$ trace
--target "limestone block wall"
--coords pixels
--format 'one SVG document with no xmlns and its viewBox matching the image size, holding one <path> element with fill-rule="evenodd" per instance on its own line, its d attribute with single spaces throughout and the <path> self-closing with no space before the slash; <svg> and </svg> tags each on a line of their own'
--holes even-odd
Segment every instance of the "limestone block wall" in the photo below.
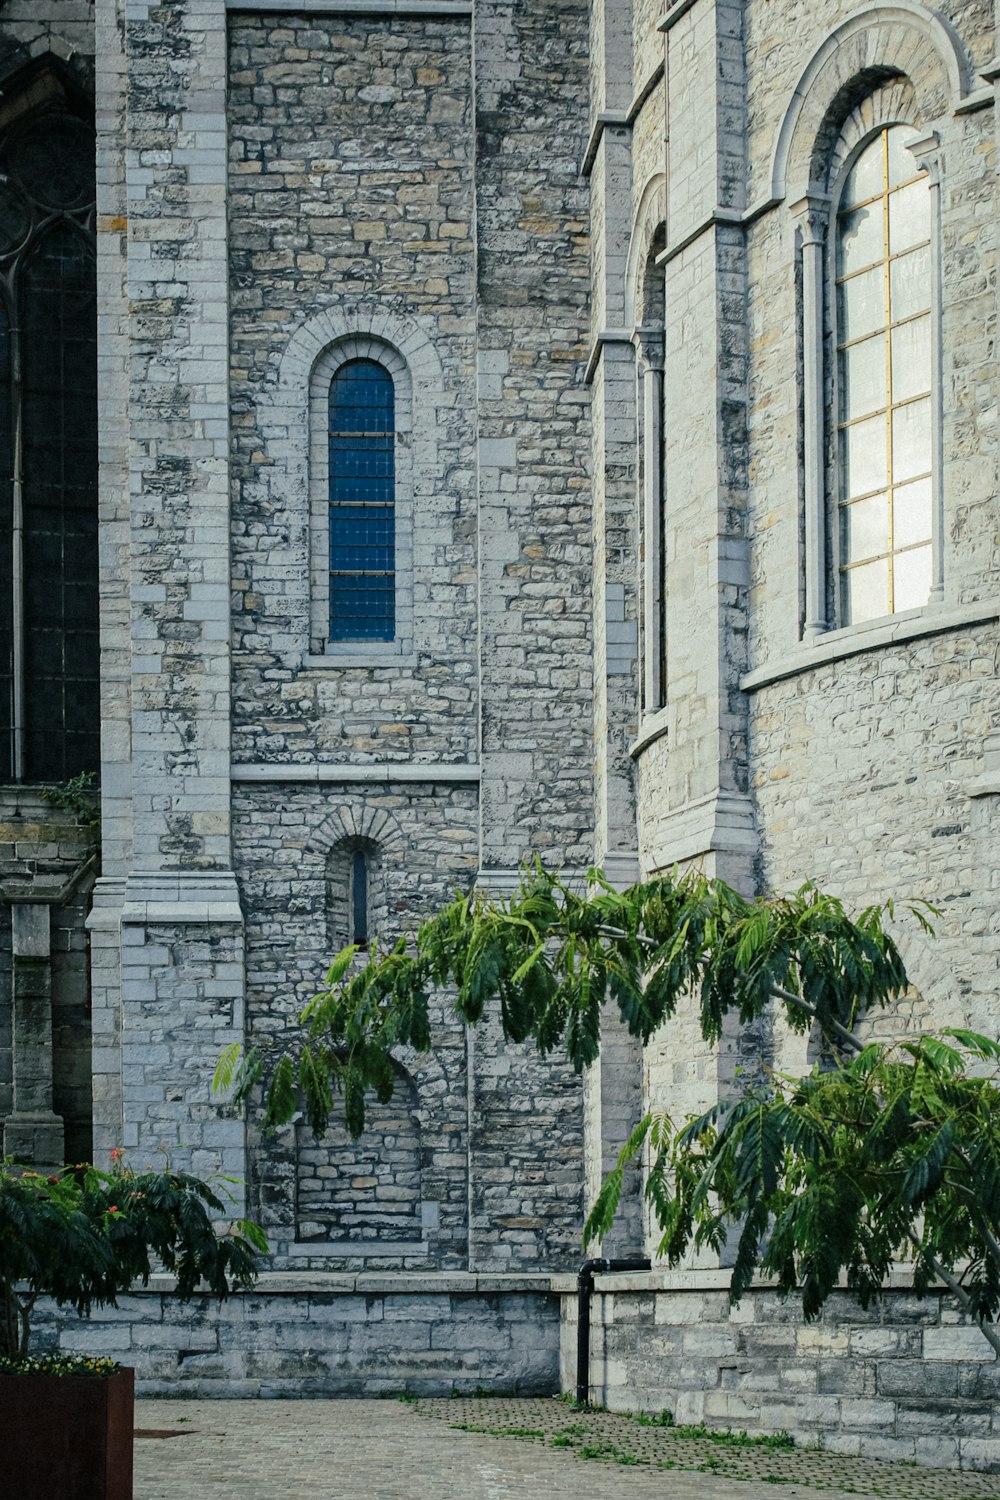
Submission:
<svg viewBox="0 0 1000 1500">
<path fill-rule="evenodd" d="M 240 784 L 235 803 L 235 855 L 246 922 L 247 1038 L 272 1060 L 296 1026 L 299 1012 L 320 987 L 331 958 L 326 917 L 328 854 L 345 835 L 369 838 L 380 849 L 384 921 L 372 928 L 372 938 L 389 944 L 474 878 L 478 843 L 476 787 L 402 783 L 307 786 L 270 782 Z M 467 1063 L 465 1029 L 447 1017 L 444 1001 L 436 1007 L 433 1054 L 399 1058 L 404 1074 L 387 1115 L 376 1106 L 369 1135 L 352 1148 L 358 1169 L 348 1168 L 352 1152 L 339 1136 L 327 1138 L 332 1151 L 326 1164 L 305 1123 L 279 1135 L 276 1141 L 252 1139 L 253 1200 L 279 1257 L 292 1256 L 297 1264 L 325 1265 L 329 1256 L 361 1270 L 373 1255 L 377 1266 L 463 1266 L 467 1263 L 468 1171 Z M 383 1242 L 376 1213 L 350 1221 L 331 1207 L 317 1208 L 319 1173 L 335 1169 L 351 1181 L 376 1177 L 378 1194 L 401 1194 L 396 1203 L 409 1202 L 410 1229 Z M 398 1175 L 400 1150 L 409 1156 L 416 1148 L 420 1181 L 418 1202 Z M 390 1112 L 405 1109 L 408 1132 L 419 1131 L 419 1145 L 402 1146 Z"/>
<path fill-rule="evenodd" d="M 833 1452 L 995 1472 L 1000 1468 L 998 1374 L 991 1349 L 975 1326 L 969 1326 L 943 1288 L 917 1300 L 902 1278 L 866 1311 L 847 1293 L 834 1293 L 817 1322 L 803 1324 L 800 1307 L 764 1286 L 752 1288 L 738 1308 L 729 1308 L 725 1273 L 706 1271 L 596 1278 L 591 1320 L 591 1398 L 615 1410 L 670 1411 L 676 1421 L 758 1434 L 786 1430 L 801 1444 L 815 1444 Z M 575 1295 L 563 1296 L 561 1387 L 571 1389 L 575 1379 L 577 1316 Z"/>
<path fill-rule="evenodd" d="M 319 1148 L 304 1123 L 270 1141 L 251 1137 L 253 1200 L 280 1263 L 328 1269 L 331 1261 L 356 1270 L 475 1267 L 483 1271 L 570 1265 L 577 1254 L 582 1216 L 579 1082 L 566 1066 L 502 1044 L 497 1027 L 485 1026 L 470 1038 L 441 999 L 433 1014 L 434 1051 L 426 1056 L 400 1055 L 401 1076 L 393 1102 L 382 1110 L 374 1103 L 370 1132 L 350 1147 L 338 1126 Z M 331 959 L 324 916 L 328 851 L 347 831 L 377 842 L 386 892 L 385 926 L 374 930 L 380 942 L 390 942 L 475 878 L 478 847 L 478 801 L 474 785 L 334 783 L 322 786 L 241 783 L 235 805 L 236 855 L 247 934 L 247 1039 L 273 1058 L 289 1036 L 301 1008 L 316 993 Z M 343 1188 L 329 1180 L 333 1170 L 346 1175 Z"/>
<path fill-rule="evenodd" d="M 667 49 L 667 84 L 655 87 L 631 122 L 632 240 L 627 274 L 637 280 L 636 245 L 644 214 L 652 214 L 665 139 L 665 358 L 663 393 L 668 703 L 660 715 L 641 718 L 635 745 L 639 862 L 644 873 L 691 861 L 747 890 L 783 890 L 813 878 L 859 907 L 880 896 L 913 894 L 944 902 L 937 941 L 928 942 L 911 922 L 898 925 L 915 989 L 878 1030 L 897 1035 L 930 1024 L 994 1024 L 996 968 L 992 917 L 996 698 L 997 366 L 995 12 L 987 3 L 857 17 L 852 4 L 665 4 L 658 32 Z M 942 601 L 908 618 L 865 630 L 832 628 L 815 642 L 802 642 L 806 579 L 801 237 L 801 194 L 824 192 L 817 156 L 848 96 L 862 101 L 882 80 L 891 108 L 937 135 L 931 168 L 940 182 Z M 809 1049 L 780 1035 L 729 1036 L 717 1058 L 700 1045 L 694 1014 L 683 1012 L 645 1052 L 644 1097 L 679 1114 L 703 1106 L 764 1057 L 805 1066 Z M 824 506 L 835 492 L 830 351 L 826 349 Z M 601 141 L 591 176 L 603 244 L 614 239 Z M 643 5 L 629 17 L 635 58 L 650 24 Z M 873 129 L 874 106 L 861 103 L 854 130 Z M 596 292 L 611 307 L 605 258 Z"/>
<path fill-rule="evenodd" d="M 236 760 L 288 761 L 322 757 L 475 759 L 477 733 L 474 440 L 474 286 L 470 36 L 468 19 L 304 17 L 255 14 L 233 20 L 229 45 L 231 396 L 233 408 L 233 550 Z M 354 355 L 396 349 L 405 363 L 413 420 L 397 455 L 397 565 L 408 573 L 412 624 L 397 643 L 368 643 L 324 661 L 310 617 L 310 588 L 317 586 L 310 542 L 311 510 L 323 512 L 314 474 L 328 424 L 312 372 L 325 351 L 352 339 Z M 407 463 L 411 491 L 398 494 Z"/>
<path fill-rule="evenodd" d="M 889 895 L 922 897 L 940 908 L 931 940 L 903 915 L 895 923 L 916 993 L 890 1014 L 868 1018 L 877 1034 L 908 1034 L 925 1026 L 972 1025 L 992 1033 L 996 1023 L 995 842 L 998 829 L 995 795 L 979 791 L 983 737 L 996 709 L 996 626 L 983 624 L 898 646 L 891 644 L 763 689 L 754 700 L 757 793 L 763 833 L 762 870 L 769 885 L 792 886 L 813 878 L 842 894 L 856 907 Z M 843 787 L 848 780 L 854 790 L 846 800 Z"/>
<path fill-rule="evenodd" d="M 588 397 L 583 381 L 589 312 L 587 190 L 578 172 L 586 137 L 588 82 L 587 6 L 575 0 L 539 5 L 522 0 L 489 0 L 475 7 L 478 434 L 482 704 L 482 864 L 485 880 L 500 879 L 530 850 L 559 866 L 584 867 L 592 860 L 592 561 Z"/>
<path fill-rule="evenodd" d="M 182 1305 L 169 1295 L 169 1278 L 155 1277 L 148 1288 L 121 1299 L 118 1309 L 96 1309 L 88 1322 L 41 1302 L 38 1308 L 38 1347 L 105 1355 L 135 1369 L 140 1394 L 220 1398 L 429 1395 L 492 1390 L 528 1395 L 556 1394 L 559 1374 L 559 1304 L 546 1276 L 269 1275 L 263 1275 L 254 1294 L 236 1294 L 221 1306 L 200 1297 Z"/>
<path fill-rule="evenodd" d="M 748 227 L 750 348 L 751 590 L 749 668 L 751 767 L 760 834 L 759 877 L 766 888 L 784 889 L 814 878 L 858 907 L 884 896 L 916 895 L 941 905 L 937 940 L 928 941 L 905 919 L 897 927 L 916 991 L 889 1017 L 870 1018 L 879 1035 L 963 1022 L 994 1028 L 996 978 L 992 842 L 996 834 L 990 740 L 996 717 L 998 458 L 996 411 L 1000 382 L 995 346 L 998 179 L 992 91 L 980 73 L 996 48 L 992 6 L 941 6 L 953 32 L 917 15 L 851 29 L 849 4 L 809 8 L 817 29 L 800 28 L 800 5 L 747 6 L 746 39 L 751 209 L 778 189 L 787 197 Z M 871 94 L 864 70 L 877 65 L 899 73 L 880 109 L 938 135 L 932 170 L 940 197 L 940 484 L 943 597 L 884 626 L 838 628 L 831 590 L 827 602 L 832 630 L 802 644 L 804 546 L 801 459 L 804 423 L 799 384 L 788 379 L 788 331 L 803 319 L 791 201 L 808 174 L 804 155 L 836 93 Z M 793 92 L 804 77 L 801 111 L 793 130 L 787 121 Z M 860 132 L 878 122 L 870 104 L 861 104 L 853 130 Z M 834 493 L 833 442 L 827 432 L 827 495 Z"/>
<path fill-rule="evenodd" d="M 567 1270 L 579 1263 L 584 1216 L 581 1081 L 558 1055 L 542 1059 L 526 1047 L 504 1043 L 496 1014 L 480 1027 L 472 1042 L 469 1106 L 470 1269 L 486 1272 L 521 1271 L 536 1269 Z"/>
</svg>

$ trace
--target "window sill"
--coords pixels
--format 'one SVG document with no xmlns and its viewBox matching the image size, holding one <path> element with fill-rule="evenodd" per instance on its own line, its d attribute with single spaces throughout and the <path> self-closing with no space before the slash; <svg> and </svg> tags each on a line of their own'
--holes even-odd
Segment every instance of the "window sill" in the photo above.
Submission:
<svg viewBox="0 0 1000 1500">
<path fill-rule="evenodd" d="M 655 742 L 668 734 L 668 722 L 669 716 L 668 707 L 664 707 L 646 715 L 641 719 L 639 734 L 628 748 L 628 752 L 631 758 L 636 759 Z"/>
<path fill-rule="evenodd" d="M 306 654 L 302 660 L 302 667 L 307 670 L 415 666 L 418 658 L 408 642 L 405 647 L 388 642 L 379 642 L 368 645 L 364 643 L 352 643 L 344 648 L 319 654 Z"/>
<path fill-rule="evenodd" d="M 1000 615 L 1000 600 L 991 599 L 953 608 L 933 604 L 895 617 L 889 617 L 826 633 L 809 646 L 801 646 L 797 651 L 753 671 L 741 678 L 740 687 L 744 692 L 752 693 L 770 684 L 867 651 L 998 619 Z"/>
</svg>

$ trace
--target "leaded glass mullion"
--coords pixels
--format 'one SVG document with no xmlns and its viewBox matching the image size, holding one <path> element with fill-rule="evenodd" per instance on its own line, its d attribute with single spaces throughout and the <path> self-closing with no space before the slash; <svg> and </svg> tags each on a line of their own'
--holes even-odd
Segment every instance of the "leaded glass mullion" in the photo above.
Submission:
<svg viewBox="0 0 1000 1500">
<path fill-rule="evenodd" d="M 840 510 L 843 542 L 841 571 L 845 617 L 855 621 L 911 607 L 930 562 L 929 493 L 922 487 L 930 482 L 930 377 L 929 274 L 925 278 L 926 296 L 914 301 L 914 271 L 926 270 L 923 254 L 930 241 L 930 212 L 925 180 L 899 160 L 907 127 L 887 127 L 858 158 L 845 186 L 837 219 L 837 263 L 840 479 Z M 894 276 L 903 298 L 902 315 L 896 318 Z M 866 183 L 868 193 L 851 193 L 854 181 Z M 881 307 L 873 300 L 878 275 Z"/>
<path fill-rule="evenodd" d="M 329 628 L 331 641 L 393 640 L 395 633 L 395 425 L 393 380 L 386 369 L 375 361 L 360 359 L 346 362 L 331 381 L 329 405 Z"/>
</svg>

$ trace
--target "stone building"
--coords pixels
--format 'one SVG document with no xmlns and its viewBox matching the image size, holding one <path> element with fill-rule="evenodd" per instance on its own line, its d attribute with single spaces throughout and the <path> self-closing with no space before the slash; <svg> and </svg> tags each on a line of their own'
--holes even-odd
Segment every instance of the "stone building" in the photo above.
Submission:
<svg viewBox="0 0 1000 1500">
<path fill-rule="evenodd" d="M 584 1203 L 645 1101 L 696 1109 L 733 1085 L 738 1039 L 710 1053 L 683 1016 L 642 1054 L 614 1028 L 587 1079 L 437 1017 L 434 1054 L 398 1058 L 398 1089 L 359 1146 L 295 1126 L 271 1142 L 209 1098 L 216 1056 L 234 1038 L 277 1048 L 343 941 L 393 935 L 469 884 L 504 893 L 529 852 L 576 873 L 598 862 L 616 882 L 694 862 L 749 892 L 819 881 L 857 905 L 890 892 L 942 904 L 937 939 L 901 932 L 916 988 L 888 1025 L 996 1024 L 995 807 L 1000 785 L 997 267 L 999 10 L 990 0 L 531 0 L 6 0 L 0 7 L 0 331 L 3 346 L 0 604 L 0 1107 L 7 1148 L 46 1161 L 124 1148 L 238 1178 L 275 1249 L 263 1296 L 192 1328 L 154 1298 L 86 1336 L 133 1355 L 151 1385 L 182 1378 L 235 1390 L 555 1379 L 559 1279 L 577 1261 Z M 961 1388 L 962 1337 L 947 1306 L 879 1344 L 783 1345 L 769 1365 L 747 1329 L 737 1339 L 708 1269 L 682 1285 L 657 1271 L 598 1297 L 594 1384 L 608 1400 L 766 1426 L 745 1388 L 815 1404 L 779 1422 L 870 1444 L 866 1420 L 912 1446 L 881 1363 L 948 1399 L 987 1401 L 993 1388 Z M 100 761 L 100 863 L 80 792 L 65 785 Z M 615 1246 L 644 1249 L 639 1199 L 632 1195 Z M 804 1046 L 774 1031 L 768 1056 L 800 1067 Z M 816 1353 L 858 1387 L 818 1389 Z"/>
</svg>

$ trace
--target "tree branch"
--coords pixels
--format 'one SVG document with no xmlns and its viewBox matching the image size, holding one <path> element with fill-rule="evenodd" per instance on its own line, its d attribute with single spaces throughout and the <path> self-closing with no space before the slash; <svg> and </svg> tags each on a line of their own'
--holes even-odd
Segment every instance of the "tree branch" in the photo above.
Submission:
<svg viewBox="0 0 1000 1500">
<path fill-rule="evenodd" d="M 863 1051 L 866 1044 L 854 1033 L 833 1018 L 821 1019 L 816 1008 L 802 997 L 777 985 L 770 985 L 770 992 L 776 998 L 801 1010 L 819 1023 L 822 1029 L 830 1031 L 846 1044 L 858 1052 Z"/>
<path fill-rule="evenodd" d="M 941 1264 L 935 1257 L 924 1250 L 919 1239 L 913 1230 L 907 1230 L 907 1237 L 916 1249 L 924 1256 L 936 1275 L 951 1292 L 965 1312 L 974 1318 L 981 1332 L 993 1349 L 996 1358 L 1000 1361 L 1000 1332 L 995 1325 L 975 1316 L 970 1296 L 957 1280 Z"/>
<path fill-rule="evenodd" d="M 978 1229 L 984 1240 L 994 1265 L 1000 1270 L 1000 1243 L 987 1222 L 982 1216 L 979 1210 L 979 1198 L 965 1183 L 955 1182 L 954 1187 L 966 1201 L 970 1211 L 970 1215 L 974 1220 Z M 966 1153 L 960 1148 L 956 1148 L 956 1154 L 972 1177 L 972 1166 Z"/>
</svg>

